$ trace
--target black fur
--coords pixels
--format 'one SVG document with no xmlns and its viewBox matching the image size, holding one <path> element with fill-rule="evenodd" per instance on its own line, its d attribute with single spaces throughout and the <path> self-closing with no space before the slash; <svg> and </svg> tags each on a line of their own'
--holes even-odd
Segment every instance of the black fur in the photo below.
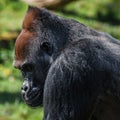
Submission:
<svg viewBox="0 0 120 120">
<path fill-rule="evenodd" d="M 104 96 L 106 93 L 111 95 L 120 98 L 120 42 L 109 35 L 105 33 L 96 31 L 80 23 L 73 20 L 64 19 L 60 17 L 58 17 L 52 13 L 44 9 L 30 8 L 35 9 L 38 13 L 38 16 L 36 17 L 37 23 L 34 25 L 37 36 L 35 41 L 32 45 L 30 49 L 30 55 L 28 55 L 28 58 L 35 62 L 35 68 L 36 74 L 38 81 L 44 81 L 42 85 L 44 96 L 43 94 L 44 116 L 44 120 L 89 120 L 94 109 L 96 101 L 100 96 Z M 50 54 L 43 50 L 41 50 L 40 45 L 45 42 L 48 42 L 52 46 Z M 43 72 L 46 67 L 44 66 L 48 66 L 47 71 Z"/>
</svg>

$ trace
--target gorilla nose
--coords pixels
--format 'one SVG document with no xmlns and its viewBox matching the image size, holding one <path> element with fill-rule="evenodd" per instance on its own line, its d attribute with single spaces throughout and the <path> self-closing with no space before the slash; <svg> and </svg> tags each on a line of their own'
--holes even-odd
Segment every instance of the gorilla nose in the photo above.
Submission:
<svg viewBox="0 0 120 120">
<path fill-rule="evenodd" d="M 21 86 L 22 93 L 28 92 L 30 88 L 29 84 L 27 83 L 29 82 L 24 82 L 22 88 Z"/>
<path fill-rule="evenodd" d="M 28 92 L 28 86 L 23 86 L 21 87 L 22 91 L 26 92 L 27 90 Z"/>
</svg>

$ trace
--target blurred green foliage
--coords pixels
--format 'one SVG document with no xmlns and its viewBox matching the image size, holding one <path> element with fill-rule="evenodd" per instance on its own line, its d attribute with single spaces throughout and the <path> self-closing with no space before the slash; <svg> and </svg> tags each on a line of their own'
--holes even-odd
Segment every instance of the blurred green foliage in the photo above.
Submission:
<svg viewBox="0 0 120 120">
<path fill-rule="evenodd" d="M 117 22 L 115 23 L 120 23 L 120 13 L 119 15 L 120 11 L 120 0 L 107 0 L 109 1 L 105 4 L 101 4 L 98 8 L 99 8 L 98 11 L 97 16 L 99 20 L 100 17 L 100 20 L 104 20 L 109 21 L 112 23 L 113 21 L 113 23 Z"/>
<path fill-rule="evenodd" d="M 26 8 L 27 6 L 21 2 L 19 1 L 21 0 L 0 0 L 0 36 L 2 35 L 6 36 L 4 35 L 9 35 L 6 33 L 17 32 L 20 30 L 23 19 L 25 14 Z"/>
<path fill-rule="evenodd" d="M 20 73 L 16 70 L 13 68 L 14 48 L 14 40 L 21 28 L 22 22 L 23 19 L 27 8 L 27 5 L 26 5 L 19 0 L 0 0 L 0 120 L 42 120 L 43 112 L 42 108 L 32 109 L 26 106 L 24 102 L 21 100 L 20 93 L 20 87 L 22 83 L 22 79 Z M 75 19 L 87 25 L 100 31 L 108 32 L 109 33 L 115 37 L 119 39 L 120 39 L 120 0 L 79 0 L 75 2 L 73 2 L 62 8 L 56 11 L 57 14 L 64 17 L 69 18 Z"/>
</svg>

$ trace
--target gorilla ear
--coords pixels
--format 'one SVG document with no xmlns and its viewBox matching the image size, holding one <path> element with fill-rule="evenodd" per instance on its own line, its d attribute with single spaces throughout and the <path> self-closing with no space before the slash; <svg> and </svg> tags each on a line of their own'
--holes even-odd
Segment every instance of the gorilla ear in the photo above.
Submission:
<svg viewBox="0 0 120 120">
<path fill-rule="evenodd" d="M 41 49 L 45 52 L 50 55 L 52 55 L 53 49 L 52 45 L 48 42 L 43 42 L 40 46 Z"/>
</svg>

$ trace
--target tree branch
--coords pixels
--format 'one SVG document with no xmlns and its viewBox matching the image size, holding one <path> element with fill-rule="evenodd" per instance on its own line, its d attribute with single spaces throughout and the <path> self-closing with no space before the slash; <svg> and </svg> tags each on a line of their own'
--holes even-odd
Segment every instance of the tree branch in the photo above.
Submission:
<svg viewBox="0 0 120 120">
<path fill-rule="evenodd" d="M 75 1 L 79 1 L 77 0 L 22 0 L 25 1 L 27 4 L 32 5 L 38 7 L 38 8 L 45 7 L 49 9 L 56 9 L 64 6 L 69 3 Z"/>
</svg>

